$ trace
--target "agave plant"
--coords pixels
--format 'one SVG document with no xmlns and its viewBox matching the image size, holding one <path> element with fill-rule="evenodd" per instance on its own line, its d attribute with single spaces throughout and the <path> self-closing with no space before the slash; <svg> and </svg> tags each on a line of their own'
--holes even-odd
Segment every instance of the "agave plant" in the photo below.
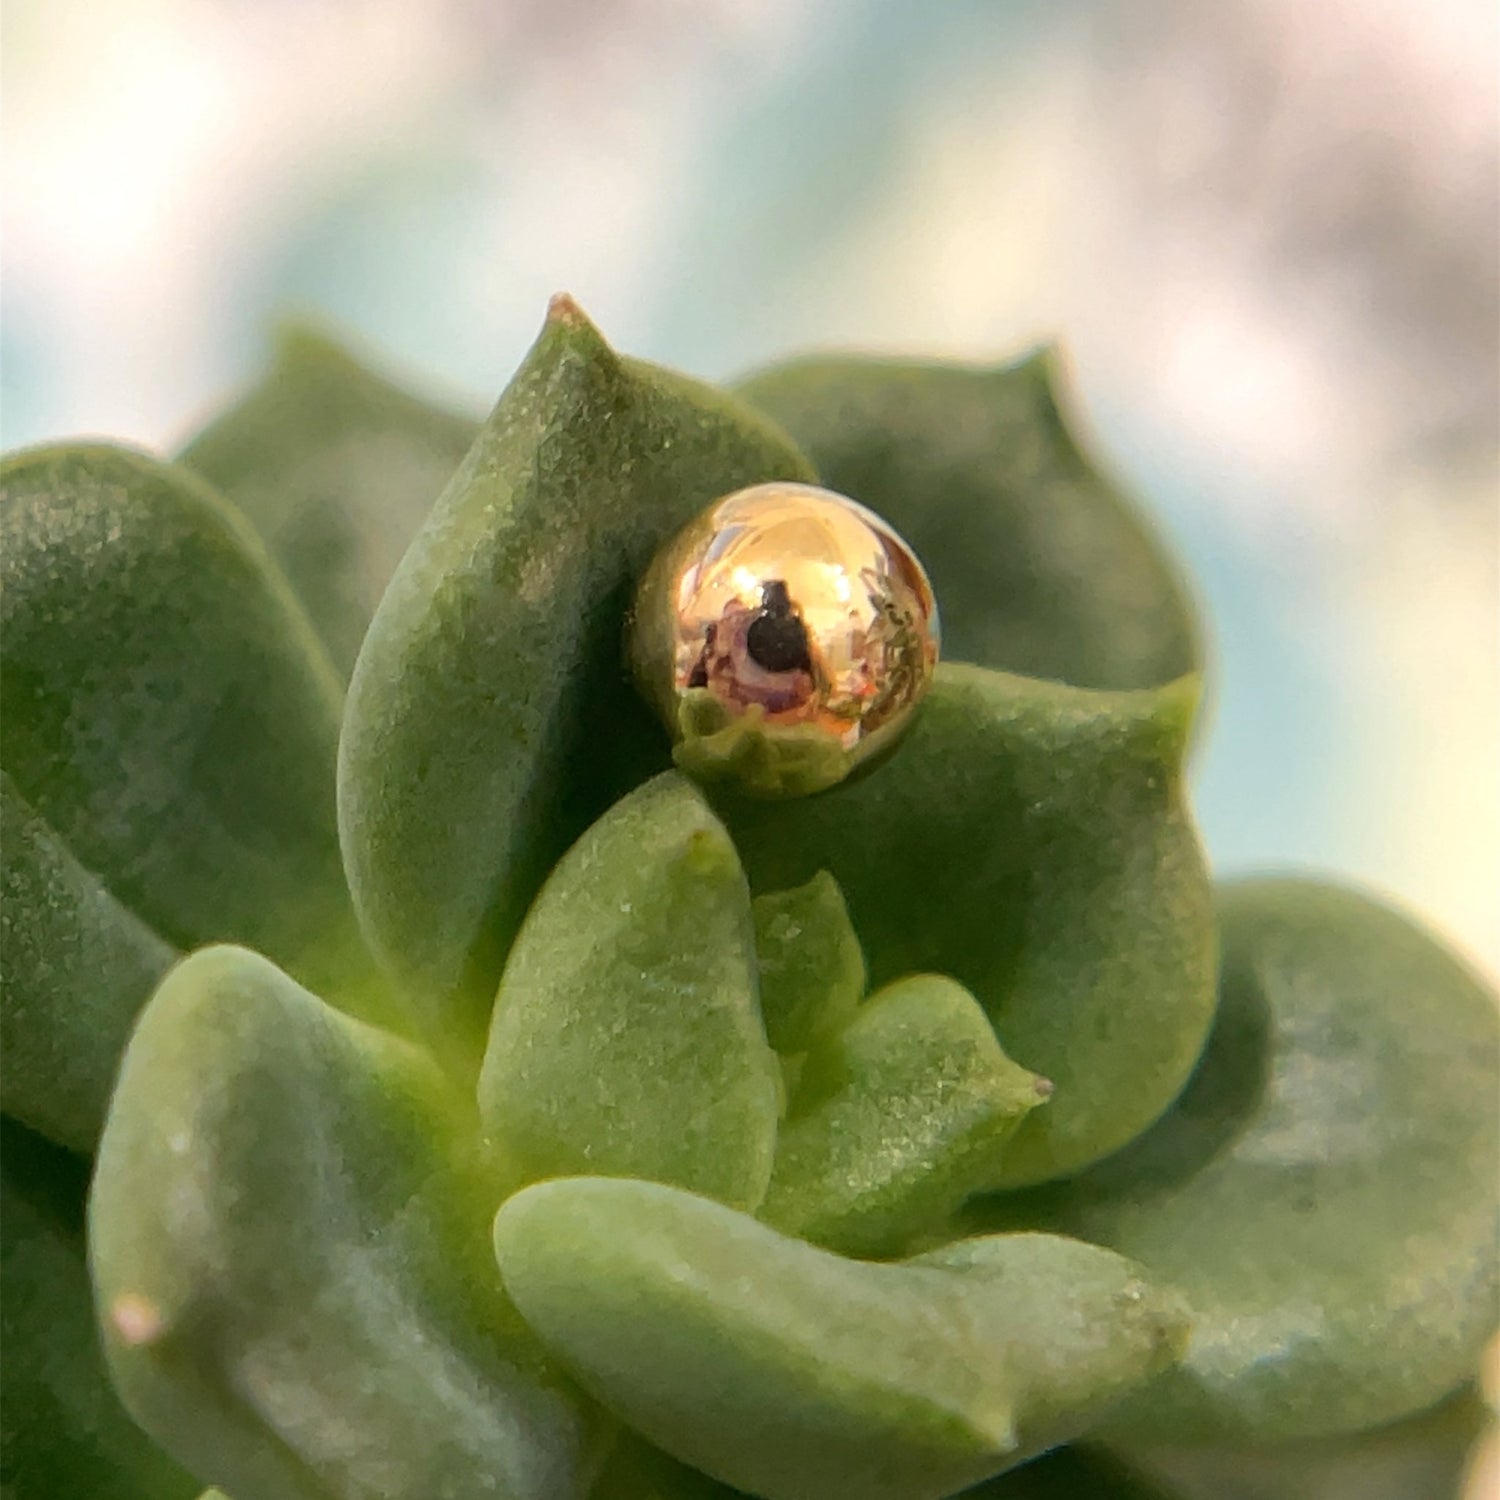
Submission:
<svg viewBox="0 0 1500 1500">
<path fill-rule="evenodd" d="M 1442 1493 L 1479 1419 L 1470 1381 L 1495 1318 L 1497 1013 L 1482 984 L 1413 921 L 1367 895 L 1301 877 L 1212 886 L 1184 791 L 1204 656 L 1187 591 L 1154 534 L 1074 443 L 1050 354 L 994 369 L 854 359 L 799 360 L 725 391 L 617 355 L 566 298 L 484 425 L 428 407 L 305 330 L 285 334 L 267 380 L 170 460 L 98 442 L 37 447 L 4 464 L 4 1493 L 172 1500 L 213 1484 L 235 1500 L 682 1500 L 742 1493 L 777 1500 L 1324 1493 L 1355 1472 L 1363 1495 Z M 770 480 L 818 481 L 885 516 L 925 562 L 943 612 L 945 657 L 909 737 L 880 768 L 815 796 L 767 802 L 686 777 L 621 663 L 632 594 L 659 549 L 717 496 Z"/>
</svg>

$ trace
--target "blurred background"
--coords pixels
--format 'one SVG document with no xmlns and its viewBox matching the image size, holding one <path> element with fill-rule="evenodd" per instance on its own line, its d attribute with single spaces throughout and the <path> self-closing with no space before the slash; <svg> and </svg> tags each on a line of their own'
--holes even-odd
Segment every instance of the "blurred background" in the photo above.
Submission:
<svg viewBox="0 0 1500 1500">
<path fill-rule="evenodd" d="M 717 378 L 808 346 L 851 346 L 996 360 L 1055 334 L 1069 347 L 1095 447 L 1160 517 L 1197 574 L 1217 644 L 1216 720 L 1197 762 L 1198 807 L 1213 857 L 1225 872 L 1292 864 L 1336 869 L 1400 895 L 1492 971 L 1500 964 L 1500 643 L 1498 619 L 1500 9 L 1490 0 L 1049 0 L 108 0 L 6 0 L 3 15 L 3 306 L 0 310 L 0 420 L 6 445 L 90 431 L 171 447 L 261 367 L 268 319 L 288 308 L 320 312 L 417 385 L 479 411 L 498 393 L 536 331 L 549 293 L 571 290 L 620 348 Z"/>
</svg>

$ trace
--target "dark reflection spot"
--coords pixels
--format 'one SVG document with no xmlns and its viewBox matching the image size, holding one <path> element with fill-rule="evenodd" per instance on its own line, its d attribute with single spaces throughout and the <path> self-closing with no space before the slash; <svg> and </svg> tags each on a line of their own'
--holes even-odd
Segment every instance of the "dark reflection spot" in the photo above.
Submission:
<svg viewBox="0 0 1500 1500">
<path fill-rule="evenodd" d="M 764 584 L 762 590 L 762 612 L 748 627 L 745 639 L 748 655 L 767 672 L 811 671 L 811 663 L 805 626 L 792 605 L 784 580 L 771 580 Z"/>
<path fill-rule="evenodd" d="M 716 646 L 716 625 L 709 623 L 706 630 L 703 648 L 690 674 L 687 685 L 690 688 L 705 688 L 708 683 L 708 664 Z"/>
</svg>

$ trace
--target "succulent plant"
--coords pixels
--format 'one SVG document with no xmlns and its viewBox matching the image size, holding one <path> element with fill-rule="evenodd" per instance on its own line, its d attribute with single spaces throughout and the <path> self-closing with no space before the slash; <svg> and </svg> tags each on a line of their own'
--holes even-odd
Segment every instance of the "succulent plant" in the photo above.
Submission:
<svg viewBox="0 0 1500 1500">
<path fill-rule="evenodd" d="M 1357 1471 L 1362 1495 L 1443 1493 L 1480 1418 L 1470 1383 L 1495 1318 L 1497 1012 L 1480 982 L 1415 923 L 1372 897 L 1303 877 L 1212 886 L 1184 791 L 1204 657 L 1187 588 L 1153 533 L 1074 441 L 1050 354 L 991 370 L 849 358 L 794 361 L 725 391 L 614 354 L 570 300 L 558 298 L 538 342 L 482 427 L 402 394 L 314 333 L 287 332 L 267 380 L 170 461 L 101 442 L 37 447 L 5 461 L 3 525 L 5 1495 L 172 1500 L 213 1484 L 235 1500 L 684 1500 L 742 1493 L 778 1500 L 1308 1495 Z M 684 775 L 622 660 L 633 593 L 659 550 L 719 496 L 766 481 L 820 482 L 871 507 L 924 559 L 943 614 L 945 656 L 909 736 L 881 766 L 818 795 L 770 802 Z"/>
</svg>

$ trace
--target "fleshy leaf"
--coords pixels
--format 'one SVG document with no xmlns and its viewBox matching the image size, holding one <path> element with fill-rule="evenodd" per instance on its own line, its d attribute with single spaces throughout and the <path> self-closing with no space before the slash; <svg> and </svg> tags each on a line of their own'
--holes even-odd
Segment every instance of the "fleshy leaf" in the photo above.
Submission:
<svg viewBox="0 0 1500 1500">
<path fill-rule="evenodd" d="M 672 1456 L 726 1483 L 773 1500 L 933 1500 L 1074 1434 L 1170 1359 L 1180 1332 L 1175 1305 L 1144 1285 L 1128 1261 L 1077 1241 L 1030 1235 L 966 1242 L 914 1261 L 881 1264 L 849 1260 L 781 1235 L 746 1215 L 666 1186 L 617 1179 L 573 1178 L 534 1185 L 508 1200 L 495 1221 L 497 1252 L 506 1287 L 543 1341 L 607 1407 Z"/>
<path fill-rule="evenodd" d="M 287 325 L 278 330 L 271 369 L 253 390 L 209 425 L 183 450 L 181 461 L 215 485 L 249 519 L 284 572 L 341 674 L 348 677 L 376 604 L 404 551 L 479 431 L 477 421 L 421 401 L 362 366 L 351 354 L 311 327 Z"/>
<path fill-rule="evenodd" d="M 3 1057 L 4 1111 L 52 1139 L 86 1155 L 94 1150 L 118 1062 L 135 1015 L 177 953 L 112 896 L 96 876 L 84 869 L 20 795 L 7 775 L 0 771 L 0 1002 L 0 1053 Z"/>
<path fill-rule="evenodd" d="M 668 762 L 667 745 L 624 675 L 622 633 L 634 583 L 661 542 L 717 496 L 753 482 L 811 477 L 806 462 L 770 422 L 732 398 L 687 378 L 616 356 L 570 300 L 558 299 L 540 338 L 399 568 L 374 618 L 351 683 L 341 755 L 340 816 L 350 880 L 366 931 L 427 1022 L 454 1052 L 476 1056 L 505 951 L 543 877 L 566 848 L 617 797 Z"/>
<path fill-rule="evenodd" d="M 1259 1448 L 1155 1450 L 1131 1455 L 1178 1500 L 1377 1500 L 1458 1500 L 1464 1495 L 1481 1500 L 1482 1490 L 1465 1488 L 1464 1475 L 1480 1438 L 1494 1427 L 1494 1415 L 1472 1387 L 1427 1412 L 1374 1430 L 1341 1437 L 1287 1443 Z"/>
<path fill-rule="evenodd" d="M 749 891 L 730 837 L 690 782 L 674 771 L 654 779 L 610 809 L 564 856 L 526 917 L 502 977 L 478 1091 L 484 1126 L 524 1181 L 570 1174 L 618 1175 L 670 1182 L 747 1209 L 761 1201 L 771 1172 L 779 1104 L 778 1070 L 759 1015 Z"/>
<path fill-rule="evenodd" d="M 1157 686 L 1199 669 L 1202 659 L 1191 604 L 1177 569 L 1147 521 L 1076 444 L 1060 395 L 1060 359 L 1045 349 L 1006 367 L 982 368 L 865 358 L 805 358 L 759 374 L 740 384 L 740 393 L 784 425 L 810 456 L 827 485 L 865 503 L 891 522 L 921 557 L 942 607 L 945 657 L 1086 687 L 1116 690 Z"/>
<path fill-rule="evenodd" d="M 98 1347 L 84 1249 L 82 1204 L 88 1176 L 86 1162 L 7 1120 L 0 1123 L 0 1327 L 5 1359 L 4 1401 L 0 1405 L 0 1489 L 17 1500 L 77 1500 L 95 1496 L 118 1500 L 172 1500 L 196 1495 L 199 1486 L 180 1470 L 131 1422 L 110 1385 Z"/>
<path fill-rule="evenodd" d="M 144 1012 L 127 1051 L 99 1154 L 88 1223 L 97 1298 L 113 1379 L 136 1419 L 191 1470 L 241 1500 L 469 1500 L 565 1500 L 586 1494 L 597 1460 L 598 1424 L 568 1381 L 556 1373 L 501 1293 L 487 1253 L 489 1203 L 457 1138 L 473 1128 L 472 1110 L 422 1051 L 332 1010 L 257 955 L 219 946 L 192 955 L 171 972 Z"/>
<path fill-rule="evenodd" d="M 866 972 L 863 953 L 838 884 L 827 871 L 819 870 L 808 882 L 790 890 L 766 893 L 754 899 L 753 908 L 762 1011 L 768 1040 L 782 1054 L 802 1053 L 820 1037 L 836 1030 L 852 1016 L 866 990 Z"/>
<path fill-rule="evenodd" d="M 949 973 L 981 1000 L 1007 1053 L 1056 1083 L 1047 1108 L 1033 1111 L 1006 1145 L 998 1176 L 1009 1186 L 1073 1172 L 1131 1140 L 1166 1108 L 1191 1071 L 1211 1020 L 1214 998 L 1214 938 L 1210 889 L 1200 849 L 1184 800 L 1180 766 L 1196 693 L 1193 681 L 1131 694 L 1096 693 L 961 665 L 940 666 L 915 728 L 893 759 L 865 779 L 804 802 L 779 807 L 722 798 L 720 805 L 757 891 L 786 888 L 826 866 L 841 884 L 876 985 L 913 972 Z"/>
<path fill-rule="evenodd" d="M 991 1185 L 1003 1145 L 1028 1111 L 1043 1101 L 1051 1086 L 1006 1058 L 981 1007 L 963 987 L 942 976 L 922 975 L 893 982 L 870 999 L 844 1029 L 808 1053 L 789 1115 L 780 1132 L 774 1176 L 760 1216 L 780 1230 L 846 1254 L 873 1257 L 894 1254 L 952 1214 L 969 1195 Z"/>
<path fill-rule="evenodd" d="M 244 521 L 194 475 L 141 454 L 102 445 L 78 444 L 27 450 L 0 465 L 0 568 L 3 572 L 0 763 L 60 849 L 168 945 L 183 949 L 218 939 L 241 941 L 269 954 L 301 979 L 334 987 L 345 1002 L 363 957 L 340 867 L 332 789 L 341 691 L 306 618 Z M 40 938 L 47 913 L 20 915 Z M 40 996 L 11 995 L 6 1004 L 42 1006 Z"/>
<path fill-rule="evenodd" d="M 1224 957 L 1219 1020 L 1195 1078 L 1173 1110 L 1136 1144 L 1068 1185 L 988 1204 L 974 1222 L 1043 1225 L 1111 1245 L 1180 1287 L 1194 1308 L 1195 1334 L 1181 1367 L 1132 1404 L 1119 1432 L 1130 1443 L 1253 1443 L 1357 1431 L 1427 1406 L 1469 1378 L 1496 1319 L 1499 1032 L 1494 1000 L 1452 956 L 1405 919 L 1363 896 L 1306 879 L 1229 885 L 1221 894 Z"/>
</svg>

